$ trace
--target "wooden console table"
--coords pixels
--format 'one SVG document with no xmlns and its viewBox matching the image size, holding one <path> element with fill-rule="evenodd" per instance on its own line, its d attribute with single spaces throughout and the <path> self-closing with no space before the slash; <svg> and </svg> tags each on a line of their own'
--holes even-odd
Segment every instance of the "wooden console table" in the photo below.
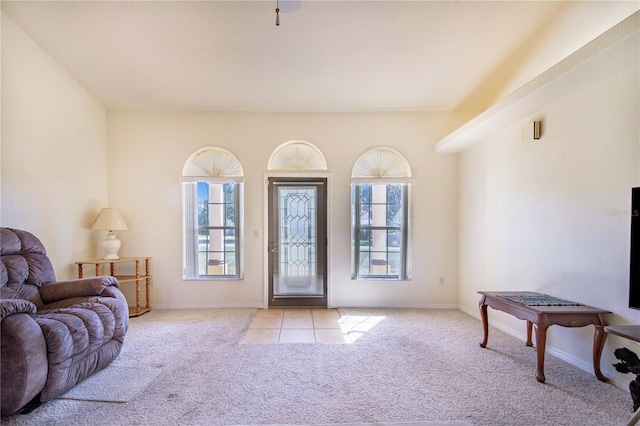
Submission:
<svg viewBox="0 0 640 426">
<path fill-rule="evenodd" d="M 484 334 L 484 339 L 480 346 L 486 347 L 488 339 L 488 326 L 487 305 L 497 310 L 503 311 L 527 322 L 527 346 L 534 346 L 531 339 L 533 324 L 536 329 L 537 374 L 536 379 L 541 383 L 545 383 L 544 366 L 544 361 L 546 341 L 546 335 L 548 327 L 555 324 L 566 327 L 581 327 L 594 324 L 595 330 L 593 348 L 593 355 L 594 373 L 599 380 L 606 381 L 606 377 L 601 373 L 600 366 L 601 355 L 607 334 L 603 327 L 607 326 L 605 315 L 612 312 L 580 304 L 557 306 L 541 305 L 531 306 L 508 299 L 508 297 L 544 297 L 545 295 L 533 292 L 488 292 L 480 291 L 481 297 L 479 305 Z"/>
<path fill-rule="evenodd" d="M 83 278 L 83 264 L 95 265 L 95 276 L 101 275 L 101 266 L 105 264 L 110 264 L 110 275 L 116 277 L 120 283 L 135 282 L 135 296 L 136 300 L 135 307 L 129 307 L 129 317 L 134 317 L 139 316 L 151 310 L 150 303 L 150 295 L 149 290 L 151 278 L 150 269 L 150 261 L 151 257 L 125 257 L 117 259 L 95 259 L 75 262 L 78 266 L 78 278 Z M 135 275 L 117 275 L 115 272 L 115 265 L 122 263 L 135 263 Z M 142 307 L 140 301 L 140 282 L 145 281 L 145 289 L 146 305 Z M 140 265 L 143 260 L 145 264 L 145 271 L 142 276 L 140 270 Z"/>
</svg>

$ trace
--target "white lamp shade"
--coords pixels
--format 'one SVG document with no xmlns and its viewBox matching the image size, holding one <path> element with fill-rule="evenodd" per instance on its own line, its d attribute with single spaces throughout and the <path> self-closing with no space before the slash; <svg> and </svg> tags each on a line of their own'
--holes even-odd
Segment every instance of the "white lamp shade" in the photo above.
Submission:
<svg viewBox="0 0 640 426">
<path fill-rule="evenodd" d="M 103 208 L 100 212 L 90 229 L 97 230 L 105 230 L 109 231 L 118 230 L 127 230 L 128 227 L 120 211 L 114 208 Z"/>
</svg>

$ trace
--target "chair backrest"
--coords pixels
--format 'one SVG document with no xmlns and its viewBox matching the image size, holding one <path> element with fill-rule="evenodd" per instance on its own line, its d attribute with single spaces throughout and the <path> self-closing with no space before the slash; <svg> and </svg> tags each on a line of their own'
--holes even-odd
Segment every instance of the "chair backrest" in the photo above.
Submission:
<svg viewBox="0 0 640 426">
<path fill-rule="evenodd" d="M 38 292 L 39 286 L 56 281 L 55 275 L 52 264 L 46 254 L 46 250 L 40 240 L 32 234 L 26 231 L 2 227 L 0 231 L 0 298 L 9 298 L 25 299 L 35 303 L 39 308 L 42 304 Z"/>
</svg>

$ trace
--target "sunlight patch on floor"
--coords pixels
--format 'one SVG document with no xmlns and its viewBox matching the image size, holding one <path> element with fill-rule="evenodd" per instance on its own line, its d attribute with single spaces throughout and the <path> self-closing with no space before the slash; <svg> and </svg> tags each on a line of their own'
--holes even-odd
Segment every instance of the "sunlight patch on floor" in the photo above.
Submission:
<svg viewBox="0 0 640 426">
<path fill-rule="evenodd" d="M 386 317 L 382 316 L 368 316 L 344 315 L 339 322 L 341 331 L 348 341 L 348 343 L 353 343 L 376 326 L 380 322 Z"/>
</svg>

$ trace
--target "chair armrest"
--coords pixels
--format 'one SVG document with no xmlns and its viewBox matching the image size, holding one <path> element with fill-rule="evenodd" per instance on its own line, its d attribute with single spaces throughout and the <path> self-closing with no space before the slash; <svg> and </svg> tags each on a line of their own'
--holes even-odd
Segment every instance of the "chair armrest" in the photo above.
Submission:
<svg viewBox="0 0 640 426">
<path fill-rule="evenodd" d="M 0 299 L 1 310 L 0 308 L 1 315 L 0 320 L 1 320 L 10 315 L 20 313 L 26 313 L 30 315 L 34 315 L 37 311 L 36 306 L 32 303 L 26 300 L 22 299 Z"/>
<path fill-rule="evenodd" d="M 76 297 L 100 296 L 106 288 L 113 286 L 119 289 L 119 282 L 115 277 L 109 276 L 98 276 L 66 281 L 61 281 L 44 285 L 40 289 L 40 295 L 43 302 L 47 304 L 66 299 Z"/>
</svg>

